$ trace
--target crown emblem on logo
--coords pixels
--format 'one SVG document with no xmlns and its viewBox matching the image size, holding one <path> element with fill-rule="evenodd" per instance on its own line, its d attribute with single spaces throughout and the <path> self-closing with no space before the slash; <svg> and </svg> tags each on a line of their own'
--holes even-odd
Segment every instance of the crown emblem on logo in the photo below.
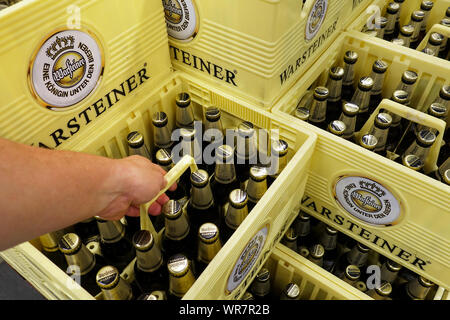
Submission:
<svg viewBox="0 0 450 320">
<path fill-rule="evenodd" d="M 47 56 L 51 58 L 53 60 L 55 60 L 58 55 L 63 52 L 69 49 L 74 49 L 75 39 L 73 36 L 65 36 L 63 37 L 56 37 L 56 40 L 47 48 L 46 52 Z"/>
<path fill-rule="evenodd" d="M 382 190 L 376 183 L 364 181 L 359 181 L 359 184 L 362 189 L 365 189 L 370 191 L 376 194 L 380 198 L 386 195 L 385 191 Z"/>
<path fill-rule="evenodd" d="M 182 15 L 182 9 L 178 8 L 173 2 L 172 0 L 167 0 L 169 1 L 165 1 L 163 6 L 165 7 L 163 8 L 173 14 Z"/>
</svg>

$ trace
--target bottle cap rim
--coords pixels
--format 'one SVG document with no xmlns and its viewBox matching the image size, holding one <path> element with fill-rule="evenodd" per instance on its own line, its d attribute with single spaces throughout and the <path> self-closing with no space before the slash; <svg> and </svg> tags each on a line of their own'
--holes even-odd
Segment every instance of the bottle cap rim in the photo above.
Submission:
<svg viewBox="0 0 450 320">
<path fill-rule="evenodd" d="M 66 255 L 71 255 L 76 253 L 81 249 L 82 243 L 80 238 L 77 234 L 73 233 L 66 233 L 60 240 L 58 246 L 59 246 L 59 250 Z"/>
<path fill-rule="evenodd" d="M 96 276 L 96 281 L 98 285 L 101 289 L 111 289 L 118 285 L 120 279 L 120 275 L 118 270 L 116 267 L 112 266 L 103 266 L 98 272 Z"/>
<path fill-rule="evenodd" d="M 189 106 L 191 102 L 191 98 L 189 93 L 185 92 L 180 92 L 176 97 L 176 104 L 180 107 L 184 108 Z"/>
<path fill-rule="evenodd" d="M 129 146 L 133 148 L 138 148 L 144 145 L 144 139 L 143 135 L 140 132 L 136 131 L 132 131 L 134 132 L 130 132 L 127 136 L 127 141 Z"/>
</svg>

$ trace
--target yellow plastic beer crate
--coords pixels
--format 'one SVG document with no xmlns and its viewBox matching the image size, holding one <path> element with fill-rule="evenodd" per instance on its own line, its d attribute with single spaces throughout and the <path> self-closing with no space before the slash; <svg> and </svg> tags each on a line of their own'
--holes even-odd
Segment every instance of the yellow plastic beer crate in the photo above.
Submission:
<svg viewBox="0 0 450 320">
<path fill-rule="evenodd" d="M 273 105 L 334 40 L 342 29 L 349 23 L 349 18 L 356 17 L 370 1 L 366 0 L 343 1 L 331 0 L 308 0 L 304 1 L 292 0 L 229 0 L 225 1 L 207 0 L 163 0 L 170 43 L 170 53 L 174 67 L 208 82 L 236 97 L 252 103 L 256 107 L 270 109 Z"/>
<path fill-rule="evenodd" d="M 258 128 L 267 130 L 278 129 L 279 137 L 289 143 L 288 164 L 267 192 L 186 295 L 186 299 L 237 299 L 244 293 L 245 288 L 256 275 L 254 271 L 264 263 L 300 209 L 300 200 L 292 194 L 303 194 L 316 137 L 314 133 L 287 124 L 278 117 L 263 110 L 255 110 L 252 104 L 242 101 L 212 85 L 181 72 L 172 72 L 162 3 L 158 1 L 134 0 L 132 4 L 119 0 L 41 1 L 31 0 L 0 14 L 0 57 L 3 62 L 1 74 L 5 80 L 1 97 L 0 137 L 35 146 L 84 152 L 119 159 L 128 155 L 126 137 L 130 131 L 141 131 L 148 146 L 153 144 L 152 114 L 157 111 L 163 111 L 168 115 L 170 128 L 174 126 L 176 94 L 189 91 L 197 120 L 203 120 L 205 107 L 214 106 L 220 108 L 224 127 L 232 128 L 242 121 L 250 121 Z M 95 299 L 41 253 L 38 240 L 32 240 L 4 251 L 0 255 L 48 299 Z M 133 279 L 131 264 L 121 275 L 129 281 Z M 99 11 L 104 18 L 114 16 L 115 19 L 99 19 Z M 249 249 L 254 255 L 246 255 Z"/>
<path fill-rule="evenodd" d="M 425 277 L 448 290 L 450 285 L 450 187 L 427 176 L 416 172 L 372 152 L 367 151 L 355 144 L 295 118 L 293 114 L 297 104 L 310 87 L 325 84 L 330 66 L 342 65 L 343 54 L 349 49 L 358 53 L 359 59 L 355 68 L 355 79 L 369 75 L 374 61 L 382 58 L 389 66 L 385 79 L 383 90 L 383 97 L 389 97 L 396 88 L 404 71 L 413 70 L 419 75 L 411 100 L 411 108 L 405 107 L 385 99 L 377 109 L 384 108 L 398 114 L 403 117 L 436 129 L 440 132 L 428 158 L 425 168 L 426 172 L 436 169 L 436 161 L 445 126 L 445 122 L 422 113 L 434 100 L 438 96 L 440 88 L 450 82 L 450 64 L 434 57 L 429 57 L 415 50 L 404 50 L 400 47 L 372 37 L 362 37 L 356 32 L 341 35 L 329 49 L 277 104 L 273 109 L 274 113 L 284 118 L 286 122 L 295 122 L 318 134 L 318 141 L 313 157 L 304 197 L 302 199 L 302 209 L 308 213 L 392 260 Z M 365 208 L 363 204 L 356 205 L 352 197 L 369 196 L 378 209 Z M 359 134 L 368 132 L 375 115 L 373 114 Z"/>
</svg>

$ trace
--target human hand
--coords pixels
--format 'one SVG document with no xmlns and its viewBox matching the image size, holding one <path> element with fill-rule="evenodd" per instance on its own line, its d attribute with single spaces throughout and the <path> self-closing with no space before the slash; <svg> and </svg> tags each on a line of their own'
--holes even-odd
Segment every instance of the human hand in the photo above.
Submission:
<svg viewBox="0 0 450 320">
<path fill-rule="evenodd" d="M 116 169 L 114 173 L 117 177 L 120 184 L 115 192 L 110 195 L 111 200 L 106 206 L 97 216 L 109 220 L 118 220 L 125 215 L 135 217 L 140 216 L 140 205 L 146 203 L 154 198 L 168 183 L 163 176 L 167 173 L 162 168 L 143 157 L 139 156 L 131 156 L 126 158 L 115 160 L 117 164 Z M 155 216 L 160 214 L 164 204 L 170 200 L 164 193 L 149 208 L 148 213 Z M 168 190 L 173 191 L 178 187 L 175 183 Z"/>
</svg>

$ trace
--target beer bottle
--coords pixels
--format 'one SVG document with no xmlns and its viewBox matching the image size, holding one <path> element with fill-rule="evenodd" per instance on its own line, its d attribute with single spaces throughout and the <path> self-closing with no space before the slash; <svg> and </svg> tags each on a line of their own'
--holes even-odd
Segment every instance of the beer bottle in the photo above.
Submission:
<svg viewBox="0 0 450 320">
<path fill-rule="evenodd" d="M 374 151 L 378 143 L 378 139 L 373 135 L 371 134 L 367 134 L 362 136 L 361 136 L 360 140 L 359 145 L 365 149 L 370 151 Z"/>
<path fill-rule="evenodd" d="M 400 29 L 400 19 L 403 2 L 406 0 L 395 0 L 393 1 L 399 5 L 399 9 L 396 14 L 396 20 L 394 33 L 394 37 L 397 37 Z"/>
<path fill-rule="evenodd" d="M 377 38 L 384 39 L 384 35 L 386 26 L 387 26 L 388 20 L 386 17 L 381 16 L 375 18 L 375 31 L 376 31 L 375 35 Z"/>
<path fill-rule="evenodd" d="M 409 48 L 411 43 L 411 38 L 414 32 L 414 26 L 412 25 L 405 25 L 400 28 L 399 36 L 398 39 L 402 39 L 404 42 L 404 46 Z"/>
<path fill-rule="evenodd" d="M 342 100 L 346 101 L 350 101 L 354 93 L 354 89 L 355 65 L 358 60 L 358 54 L 354 51 L 347 51 L 344 55 L 344 75 L 342 83 Z"/>
<path fill-rule="evenodd" d="M 355 286 L 356 282 L 360 279 L 361 273 L 361 271 L 359 267 L 355 265 L 346 265 L 345 269 L 341 275 L 339 277 L 340 279 L 353 286 Z"/>
<path fill-rule="evenodd" d="M 359 112 L 359 106 L 353 103 L 348 103 L 348 102 L 343 104 L 342 111 L 341 115 L 339 119 L 341 121 L 345 124 L 345 130 L 343 134 L 342 133 L 342 138 L 346 139 L 347 140 L 353 140 L 355 131 L 356 123 Z"/>
<path fill-rule="evenodd" d="M 135 297 L 131 285 L 125 280 L 121 277 L 119 271 L 116 267 L 112 266 L 103 266 L 98 272 L 96 276 L 96 281 L 98 286 L 101 290 L 103 294 L 104 300 L 133 300 Z"/>
<path fill-rule="evenodd" d="M 73 233 L 67 233 L 59 240 L 59 250 L 65 257 L 68 266 L 66 273 L 70 276 L 74 275 L 79 276 L 80 285 L 93 296 L 97 295 L 100 291 L 96 282 L 96 277 L 97 273 L 105 264 L 104 260 L 100 255 L 95 255 L 90 251 L 87 248 L 82 242 L 80 237 Z"/>
<path fill-rule="evenodd" d="M 375 289 L 368 290 L 366 294 L 370 297 L 376 300 L 392 300 L 392 299 L 388 297 L 391 295 L 392 291 L 392 284 L 386 281 L 382 281 L 379 287 L 373 288 Z"/>
<path fill-rule="evenodd" d="M 436 135 L 431 130 L 427 129 L 422 129 L 417 135 L 415 140 L 406 150 L 403 154 L 401 158 L 402 164 L 412 169 L 420 171 L 422 170 L 427 158 L 430 148 L 436 140 Z M 413 163 L 412 160 L 416 160 Z M 416 162 L 420 160 L 420 163 Z"/>
<path fill-rule="evenodd" d="M 310 114 L 309 109 L 308 109 L 304 107 L 297 107 L 294 112 L 294 116 L 297 118 L 306 122 L 309 122 L 309 118 Z"/>
<path fill-rule="evenodd" d="M 369 106 L 371 91 L 374 85 L 374 80 L 370 77 L 361 77 L 358 83 L 358 87 L 353 96 L 350 102 L 359 106 L 359 112 L 356 121 L 355 131 L 358 132 L 362 127 L 370 116 L 369 111 Z"/>
<path fill-rule="evenodd" d="M 150 293 L 145 293 L 140 295 L 137 300 L 150 300 L 154 301 L 161 300 L 167 300 L 167 295 L 165 291 L 162 291 L 158 290 Z"/>
<path fill-rule="evenodd" d="M 190 227 L 195 232 L 197 232 L 199 227 L 206 222 L 210 222 L 220 226 L 221 220 L 219 209 L 214 200 L 210 184 L 209 174 L 204 170 L 199 170 L 191 173 L 191 178 L 192 190 L 190 199 L 187 207 L 187 211 L 190 223 Z"/>
<path fill-rule="evenodd" d="M 189 93 L 185 92 L 180 92 L 176 97 L 176 127 L 181 128 L 194 129 L 194 114 L 191 102 L 191 98 Z"/>
<path fill-rule="evenodd" d="M 325 250 L 323 258 L 323 263 L 322 267 L 329 272 L 333 273 L 335 265 L 337 261 L 338 255 L 339 253 L 337 247 L 337 230 L 330 226 L 325 226 L 324 231 L 321 235 L 320 242 L 324 249 Z"/>
<path fill-rule="evenodd" d="M 418 79 L 418 74 L 415 72 L 411 70 L 406 70 L 402 75 L 401 80 L 397 87 L 395 91 L 397 91 L 401 90 L 406 92 L 408 97 L 408 100 L 406 104 L 405 102 L 405 105 L 409 104 L 413 94 L 414 86 Z"/>
<path fill-rule="evenodd" d="M 450 43 L 448 40 L 448 37 L 444 37 L 443 43 L 441 45 L 438 56 L 440 58 L 449 60 L 448 53 L 449 53 Z M 450 28 L 450 18 L 446 18 L 448 17 L 444 18 L 440 21 L 440 24 Z"/>
<path fill-rule="evenodd" d="M 203 161 L 206 163 L 207 171 L 210 176 L 214 173 L 215 163 L 215 149 L 223 144 L 224 135 L 224 131 L 221 118 L 221 113 L 219 108 L 213 107 L 208 107 L 205 112 L 204 133 L 203 137 L 204 145 L 203 151 L 207 148 L 208 152 L 203 152 L 204 157 Z"/>
<path fill-rule="evenodd" d="M 411 37 L 411 41 L 410 46 L 412 49 L 416 49 L 420 42 L 420 32 L 425 15 L 424 11 L 418 10 L 411 12 L 411 17 L 410 22 L 409 24 L 413 25 L 414 29 L 414 33 Z"/>
<path fill-rule="evenodd" d="M 419 40 L 418 38 L 419 43 L 423 40 L 427 33 L 427 28 L 428 20 L 429 16 L 434 4 L 433 1 L 423 0 L 421 0 L 420 10 L 424 12 L 424 15 L 419 34 Z"/>
<path fill-rule="evenodd" d="M 380 112 L 376 117 L 374 121 L 374 124 L 370 132 L 370 134 L 374 136 L 377 140 L 377 144 L 373 151 L 383 156 L 386 156 L 386 144 L 388 137 L 390 128 L 392 124 L 392 118 L 390 114 L 384 112 Z"/>
<path fill-rule="evenodd" d="M 324 247 L 320 244 L 314 244 L 310 249 L 308 260 L 321 267 L 323 266 L 323 260 L 325 252 Z"/>
<path fill-rule="evenodd" d="M 342 106 L 341 94 L 342 92 L 342 83 L 344 75 L 344 69 L 341 67 L 332 67 L 329 72 L 328 82 L 327 82 L 326 86 L 329 92 L 327 103 L 327 116 L 326 123 L 329 123 L 334 120 L 338 119 L 341 112 Z"/>
<path fill-rule="evenodd" d="M 286 232 L 281 241 L 281 243 L 287 247 L 295 252 L 299 251 L 298 250 L 297 243 L 298 236 L 296 231 L 294 227 L 290 227 Z"/>
<path fill-rule="evenodd" d="M 372 70 L 370 77 L 373 79 L 373 85 L 372 89 L 370 93 L 369 108 L 369 117 L 373 113 L 383 98 L 382 93 L 383 86 L 386 73 L 388 67 L 387 63 L 381 60 L 377 60 L 373 63 Z"/>
<path fill-rule="evenodd" d="M 220 239 L 218 226 L 212 223 L 204 223 L 198 230 L 198 240 L 196 268 L 196 273 L 199 277 L 204 270 L 222 248 L 222 244 Z"/>
<path fill-rule="evenodd" d="M 295 108 L 294 115 L 295 116 L 302 120 L 307 121 L 308 121 L 309 117 L 309 107 L 311 106 L 313 99 L 313 91 L 308 89 L 307 91 L 302 97 Z"/>
<path fill-rule="evenodd" d="M 364 267 L 368 258 L 369 251 L 370 249 L 364 245 L 360 243 L 356 243 L 351 250 L 341 256 L 338 261 L 336 265 L 336 276 L 341 277 L 345 273 L 346 267 L 350 265 L 354 265 L 360 268 Z"/>
<path fill-rule="evenodd" d="M 79 222 L 74 225 L 74 233 L 76 233 L 81 239 L 84 244 L 87 244 L 90 240 L 95 239 L 99 239 L 100 236 L 96 220 L 94 217 L 92 217 Z"/>
<path fill-rule="evenodd" d="M 196 232 L 190 228 L 188 218 L 186 214 L 178 201 L 170 200 L 162 207 L 162 212 L 165 218 L 165 226 L 162 238 L 161 247 L 163 255 L 166 260 L 174 254 L 181 253 L 185 255 L 191 260 L 195 255 L 195 250 Z"/>
<path fill-rule="evenodd" d="M 345 123 L 339 120 L 333 120 L 328 126 L 328 132 L 329 132 L 339 137 L 342 137 L 346 129 L 346 127 Z"/>
<path fill-rule="evenodd" d="M 222 225 L 221 236 L 222 234 L 222 242 L 225 244 L 227 241 L 238 228 L 247 216 L 248 214 L 248 209 L 247 205 L 248 199 L 247 193 L 243 190 L 239 189 L 234 189 L 229 195 L 229 201 L 225 208 L 226 209 L 225 213 L 224 222 Z"/>
<path fill-rule="evenodd" d="M 432 32 L 428 40 L 428 42 L 425 48 L 427 54 L 438 57 L 439 54 L 441 46 L 444 40 L 444 36 L 441 34 L 436 32 Z"/>
<path fill-rule="evenodd" d="M 140 230 L 133 235 L 133 244 L 136 251 L 136 261 L 134 265 L 134 271 L 136 284 L 142 292 L 150 292 L 156 290 L 166 290 L 168 287 L 168 274 L 160 247 L 155 242 L 152 233 L 146 230 Z"/>
<path fill-rule="evenodd" d="M 286 286 L 282 292 L 281 297 L 280 295 L 280 300 L 300 300 L 300 288 L 296 283 L 292 283 L 292 282 Z"/>
<path fill-rule="evenodd" d="M 181 151 L 180 149 L 179 159 L 186 155 L 191 156 L 195 161 L 199 169 L 207 170 L 206 164 L 202 160 L 202 151 L 201 142 L 196 138 L 197 133 L 195 128 L 181 128 L 179 132 L 180 132 L 181 143 Z M 191 187 L 190 180 L 191 171 L 190 168 L 184 172 L 180 178 L 181 183 L 185 186 L 185 190 L 190 190 Z M 172 158 L 177 155 L 172 154 Z M 173 158 L 174 162 L 178 161 Z"/>
<path fill-rule="evenodd" d="M 393 261 L 389 259 L 388 259 L 382 264 L 381 271 L 381 276 L 380 276 L 382 281 L 386 281 L 392 284 L 394 283 L 399 271 L 401 270 L 402 266 Z"/>
<path fill-rule="evenodd" d="M 397 15 L 400 9 L 400 4 L 395 2 L 390 2 L 387 7 L 386 10 L 386 15 L 387 23 L 384 29 L 384 39 L 388 41 L 393 41 L 391 40 L 397 37 L 396 33 L 396 29 Z"/>
<path fill-rule="evenodd" d="M 243 188 L 244 183 L 249 179 L 250 166 L 258 164 L 258 157 L 257 140 L 256 132 L 252 123 L 247 121 L 245 121 L 240 123 L 237 129 L 237 133 L 235 155 L 235 165 L 237 178 L 240 184 L 240 187 Z"/>
<path fill-rule="evenodd" d="M 251 293 L 252 293 L 255 298 L 255 300 L 261 301 L 265 301 L 270 300 L 271 296 L 271 289 L 270 272 L 267 268 L 263 267 L 258 273 L 256 277 L 253 281 L 250 288 Z"/>
<path fill-rule="evenodd" d="M 309 215 L 302 211 L 300 211 L 295 220 L 294 223 L 297 235 L 297 246 L 299 251 L 300 251 L 302 247 L 308 248 L 308 252 L 309 252 L 309 248 L 313 245 L 313 236 L 311 232 L 311 228 L 310 217 Z"/>
<path fill-rule="evenodd" d="M 269 188 L 286 166 L 288 162 L 287 153 L 288 155 L 289 146 L 287 142 L 282 139 L 272 141 L 271 148 L 271 164 L 270 168 L 268 172 L 267 183 L 268 188 Z"/>
<path fill-rule="evenodd" d="M 60 240 L 64 235 L 63 231 L 54 231 L 56 232 L 51 232 L 43 235 L 39 237 L 40 242 L 42 246 L 42 253 L 51 261 L 62 270 L 65 271 L 67 268 L 67 263 L 65 259 L 64 254 L 60 252 L 58 244 Z"/>
<path fill-rule="evenodd" d="M 396 296 L 395 297 L 396 300 L 425 300 L 429 291 L 434 285 L 434 283 L 427 279 L 422 276 L 417 275 L 407 282 L 400 288 L 399 288 Z"/>
<path fill-rule="evenodd" d="M 161 112 L 155 112 L 152 117 L 154 146 L 153 150 L 155 153 L 160 149 L 166 149 L 170 155 L 173 142 L 171 139 L 171 133 L 168 127 L 168 118 L 165 112 L 159 111 Z"/>
<path fill-rule="evenodd" d="M 327 101 L 329 94 L 329 90 L 325 87 L 320 87 L 314 88 L 314 99 L 310 108 L 309 122 L 315 126 L 320 128 L 326 131 L 327 125 L 326 117 L 327 115 Z"/>
<path fill-rule="evenodd" d="M 267 190 L 267 172 L 265 168 L 257 166 L 252 166 L 250 169 L 250 176 L 246 183 L 246 187 L 245 189 L 247 193 L 248 197 L 248 211 L 250 212 L 256 205 L 263 196 Z"/>
<path fill-rule="evenodd" d="M 388 138 L 386 144 L 386 150 L 390 152 L 394 152 L 400 142 L 402 136 L 404 131 L 404 126 L 402 123 L 402 117 L 398 115 L 391 112 L 387 112 L 392 116 L 392 123 L 388 134 Z M 410 97 L 407 91 L 401 90 L 395 90 L 390 100 L 403 105 L 408 105 L 409 101 L 410 101 Z M 397 149 L 396 152 L 400 152 Z"/>
<path fill-rule="evenodd" d="M 105 220 L 99 217 L 95 217 L 97 222 L 98 227 L 100 234 L 100 243 L 102 255 L 104 256 L 107 263 L 117 267 L 118 271 L 123 271 L 134 258 L 135 254 L 131 240 L 130 234 L 125 225 L 120 221 L 111 221 Z"/>
<path fill-rule="evenodd" d="M 144 137 L 141 133 L 137 131 L 132 131 L 134 132 L 130 132 L 127 136 L 127 140 L 129 152 L 129 155 L 139 155 L 144 157 L 151 161 L 152 161 L 152 157 L 147 147 L 144 142 Z"/>
<path fill-rule="evenodd" d="M 439 95 L 435 100 L 434 102 L 436 103 L 440 103 L 446 107 L 448 109 L 450 109 L 450 85 L 444 85 L 441 89 L 439 93 Z"/>
<path fill-rule="evenodd" d="M 180 300 L 189 290 L 194 283 L 196 279 L 192 270 L 191 261 L 185 255 L 181 254 L 175 254 L 169 258 L 167 265 L 168 270 L 169 274 L 169 281 L 168 300 Z"/>
<path fill-rule="evenodd" d="M 216 149 L 216 163 L 214 176 L 211 182 L 211 187 L 216 204 L 219 206 L 219 211 L 222 218 L 224 214 L 224 210 L 223 206 L 228 202 L 228 197 L 232 190 L 240 188 L 240 184 L 237 179 L 236 174 L 234 162 L 234 149 L 230 146 L 226 145 L 222 145 Z"/>
</svg>

